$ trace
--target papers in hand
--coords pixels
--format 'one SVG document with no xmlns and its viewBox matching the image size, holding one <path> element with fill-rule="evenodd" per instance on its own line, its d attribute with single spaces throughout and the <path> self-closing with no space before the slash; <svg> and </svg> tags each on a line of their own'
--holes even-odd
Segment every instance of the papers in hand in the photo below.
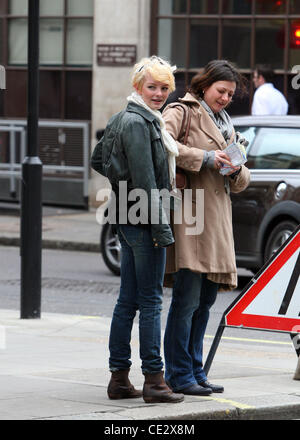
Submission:
<svg viewBox="0 0 300 440">
<path fill-rule="evenodd" d="M 233 143 L 226 147 L 223 151 L 227 154 L 233 166 L 237 167 L 243 164 L 247 161 L 246 151 L 244 146 L 240 143 Z M 228 165 L 222 164 L 222 166 L 220 169 L 220 174 L 225 175 L 233 171 L 234 171 L 234 169 Z"/>
</svg>

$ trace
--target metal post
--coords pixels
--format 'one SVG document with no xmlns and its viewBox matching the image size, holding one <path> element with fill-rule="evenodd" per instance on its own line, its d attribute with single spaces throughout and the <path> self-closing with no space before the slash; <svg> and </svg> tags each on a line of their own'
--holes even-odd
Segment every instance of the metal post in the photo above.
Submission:
<svg viewBox="0 0 300 440">
<path fill-rule="evenodd" d="M 300 357 L 300 334 L 298 333 L 290 333 L 290 336 L 294 346 L 296 353 L 297 357 Z"/>
<path fill-rule="evenodd" d="M 212 344 L 205 363 L 203 370 L 207 376 L 210 369 L 212 363 L 217 349 L 223 334 L 225 327 L 225 323 L 224 316 L 223 316 L 220 323 L 216 333 Z"/>
<path fill-rule="evenodd" d="M 296 380 L 300 380 L 300 334 L 298 333 L 290 333 L 290 336 L 294 346 L 298 359 L 296 370 L 293 379 Z"/>
<path fill-rule="evenodd" d="M 296 369 L 293 379 L 296 380 L 300 380 L 300 357 L 299 355 Z"/>
<path fill-rule="evenodd" d="M 28 82 L 27 105 L 28 114 L 27 123 L 27 155 L 24 160 L 22 166 L 21 211 L 21 319 L 36 318 L 40 318 L 41 300 L 41 249 L 42 213 L 42 164 L 38 156 L 38 123 L 39 101 L 39 0 L 29 0 L 28 15 Z"/>
</svg>

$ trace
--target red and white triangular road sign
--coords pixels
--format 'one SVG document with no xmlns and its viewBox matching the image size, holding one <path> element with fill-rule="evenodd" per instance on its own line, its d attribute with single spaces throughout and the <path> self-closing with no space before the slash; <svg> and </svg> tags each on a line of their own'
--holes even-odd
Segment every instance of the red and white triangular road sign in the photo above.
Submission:
<svg viewBox="0 0 300 440">
<path fill-rule="evenodd" d="M 251 282 L 229 308 L 225 312 L 225 326 L 243 327 L 255 329 L 269 330 L 293 333 L 300 333 L 300 283 L 299 279 L 300 267 L 300 225 L 298 227 L 279 250 L 274 254 L 272 258 L 252 280 Z"/>
</svg>

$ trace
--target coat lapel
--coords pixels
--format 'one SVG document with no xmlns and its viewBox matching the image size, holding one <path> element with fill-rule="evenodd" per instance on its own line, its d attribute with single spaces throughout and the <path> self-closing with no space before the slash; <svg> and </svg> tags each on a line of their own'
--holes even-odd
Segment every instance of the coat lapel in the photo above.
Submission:
<svg viewBox="0 0 300 440">
<path fill-rule="evenodd" d="M 189 93 L 187 93 L 184 98 L 180 99 L 180 101 L 186 104 L 190 103 L 194 106 L 197 106 L 197 110 L 199 119 L 199 123 L 200 129 L 218 145 L 219 149 L 223 150 L 227 146 L 225 141 L 220 131 L 204 108 L 202 107 L 200 103 L 194 96 Z"/>
<path fill-rule="evenodd" d="M 202 131 L 209 137 L 214 140 L 217 145 L 218 145 L 219 149 L 223 150 L 227 146 L 225 141 L 220 131 L 204 108 L 202 107 L 200 103 L 199 104 L 199 124 Z"/>
</svg>

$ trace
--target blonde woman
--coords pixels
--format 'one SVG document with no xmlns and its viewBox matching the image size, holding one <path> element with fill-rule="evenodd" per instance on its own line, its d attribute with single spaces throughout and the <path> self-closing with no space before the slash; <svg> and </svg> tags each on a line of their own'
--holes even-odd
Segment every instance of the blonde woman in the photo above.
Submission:
<svg viewBox="0 0 300 440">
<path fill-rule="evenodd" d="M 175 179 L 175 158 L 178 154 L 176 143 L 166 130 L 164 122 L 159 111 L 175 87 L 173 67 L 167 62 L 158 57 L 154 56 L 142 60 L 134 66 L 132 78 L 133 93 L 128 97 L 128 104 L 125 110 L 112 117 L 108 124 L 109 130 L 116 133 L 117 151 L 114 175 L 110 179 L 116 198 L 116 204 L 118 208 L 121 196 L 120 180 L 127 182 L 128 193 L 133 190 L 143 190 L 147 197 L 148 203 L 141 208 L 141 217 L 139 222 L 133 221 L 130 215 L 131 201 L 127 200 L 125 212 L 117 210 L 117 229 L 122 249 L 121 272 L 121 284 L 119 296 L 112 318 L 109 343 L 110 356 L 109 367 L 112 374 L 107 390 L 109 398 L 115 399 L 143 397 L 146 403 L 163 402 L 178 402 L 183 400 L 183 395 L 173 393 L 164 380 L 161 353 L 161 312 L 163 284 L 166 256 L 166 247 L 174 242 L 172 231 L 165 219 L 164 209 L 157 193 L 153 196 L 152 189 L 171 189 Z M 135 389 L 129 380 L 128 375 L 131 364 L 131 352 L 130 345 L 132 325 L 137 310 L 139 310 L 139 329 L 141 365 L 145 380 L 142 392 Z M 154 206 L 159 208 L 162 215 L 156 224 L 151 224 L 151 210 Z M 99 171 L 96 153 L 92 157 L 92 167 Z"/>
</svg>

